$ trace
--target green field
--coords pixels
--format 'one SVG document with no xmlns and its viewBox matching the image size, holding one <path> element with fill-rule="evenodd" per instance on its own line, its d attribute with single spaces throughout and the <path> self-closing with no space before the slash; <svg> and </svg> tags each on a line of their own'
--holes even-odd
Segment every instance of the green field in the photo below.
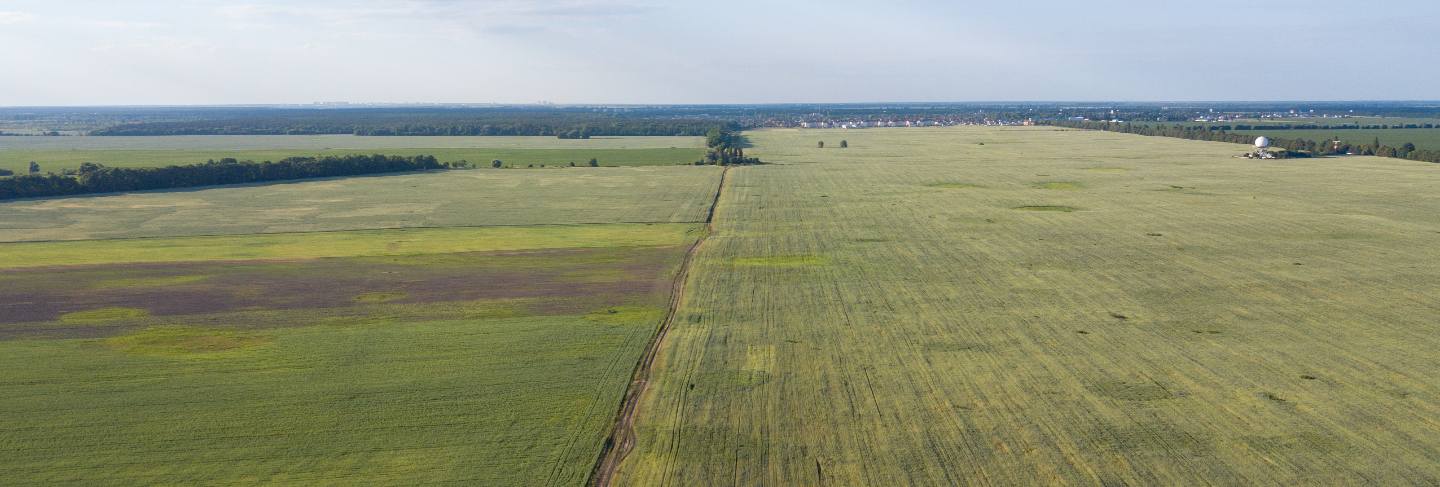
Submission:
<svg viewBox="0 0 1440 487">
<path fill-rule="evenodd" d="M 0 168 L 22 173 L 28 170 L 30 160 L 38 162 L 44 172 L 74 169 L 86 161 L 121 167 L 147 167 L 194 164 L 227 157 L 241 160 L 272 161 L 294 156 L 314 156 L 383 153 L 389 155 L 433 155 L 443 162 L 465 161 L 486 165 L 497 158 L 514 167 L 584 165 L 593 157 L 603 166 L 640 166 L 687 164 L 704 157 L 703 139 L 696 137 L 602 137 L 583 140 L 548 137 L 370 137 L 348 136 L 201 136 L 105 137 L 74 136 L 70 137 L 0 137 Z"/>
<path fill-rule="evenodd" d="M 588 246 L 555 248 L 542 237 L 532 249 L 482 232 L 447 236 L 464 248 L 412 246 L 415 231 L 341 232 L 348 242 L 323 259 L 296 252 L 281 260 L 254 260 L 256 244 L 271 251 L 272 236 L 117 241 L 112 253 L 97 256 L 90 245 L 51 246 L 44 258 L 69 265 L 0 272 L 0 360 L 0 475 L 7 484 L 214 484 L 218 483 L 576 485 L 587 476 L 633 364 L 661 316 L 670 276 L 696 226 L 676 224 L 647 229 L 623 226 L 589 238 Z M 151 249 L 161 242 L 181 251 L 169 262 L 124 252 L 140 243 Z M 0 244 L 6 257 L 35 253 L 33 244 Z M 193 260 L 197 248 L 228 259 L 211 263 Z M 311 249 L 326 242 L 294 242 Z"/>
<path fill-rule="evenodd" d="M 1087 131 L 959 128 L 845 131 L 779 130 L 750 133 L 754 153 L 774 165 L 737 168 L 718 206 L 715 230 L 697 255 L 678 320 L 664 343 L 636 421 L 639 441 L 619 472 L 624 485 L 963 485 L 1432 484 L 1440 482 L 1440 367 L 1433 354 L 1440 342 L 1440 245 L 1439 170 L 1432 164 L 1366 157 L 1280 161 L 1236 160 L 1237 145 Z M 815 149 L 820 140 L 848 139 L 850 149 Z"/>
<path fill-rule="evenodd" d="M 1308 129 L 1298 130 L 1275 130 L 1253 129 L 1251 130 L 1237 130 L 1236 133 L 1251 134 L 1258 136 L 1262 135 L 1278 138 L 1294 138 L 1321 141 L 1338 139 L 1346 143 L 1370 145 L 1378 138 L 1381 143 L 1392 147 L 1399 147 L 1406 143 L 1412 143 L 1418 148 L 1425 149 L 1440 150 L 1440 129 L 1380 129 L 1312 130 Z"/>
<path fill-rule="evenodd" d="M 617 485 L 1253 485 L 1440 484 L 1440 361 L 1440 298 L 1440 168 L 1432 164 L 1370 157 L 1246 161 L 1240 145 L 1078 130 L 956 127 L 852 130 L 764 130 L 747 133 L 763 166 L 730 168 L 709 230 L 704 227 L 723 174 L 716 167 L 631 167 L 545 171 L 454 171 L 0 203 L 0 424 L 0 484 L 577 485 L 585 483 L 657 323 L 671 322 L 638 400 L 634 444 L 613 479 Z"/>
<path fill-rule="evenodd" d="M 466 171 L 0 203 L 4 231 L 0 251 L 0 421 L 0 477 L 6 485 L 144 485 L 272 483 L 294 485 L 579 485 L 588 477 L 636 361 L 664 313 L 672 281 L 688 245 L 697 238 L 720 176 L 717 168 L 590 168 L 582 171 Z"/>
<path fill-rule="evenodd" d="M 549 224 L 693 222 L 702 220 L 720 172 L 717 167 L 588 168 L 554 171 L 476 170 L 302 181 L 278 184 L 199 188 L 194 190 L 145 192 L 91 197 L 25 200 L 0 203 L 0 241 L 55 240 L 322 231 L 392 228 Z"/>
<path fill-rule="evenodd" d="M 1319 141 L 1339 139 L 1352 144 L 1371 144 L 1377 137 L 1383 145 L 1398 147 L 1408 142 L 1415 144 L 1417 148 L 1440 150 L 1440 128 L 1388 129 L 1285 129 L 1279 130 L 1258 128 L 1246 130 L 1231 130 L 1236 133 L 1279 138 L 1304 139 Z M 1403 118 L 1354 117 L 1341 119 L 1307 118 L 1244 120 L 1221 122 L 1184 122 L 1179 125 L 1213 127 L 1227 125 L 1297 125 L 1304 124 L 1335 125 L 1354 124 L 1367 125 L 1440 124 L 1440 120 L 1432 119 Z M 1149 122 L 1131 122 L 1139 124 L 1160 125 L 1173 125 L 1173 123 Z"/>
<path fill-rule="evenodd" d="M 693 231 L 693 224 L 668 223 L 652 224 L 609 224 L 457 227 L 235 235 L 203 237 L 136 238 L 112 240 L 84 240 L 40 242 L 15 242 L 4 245 L 5 257 L 0 259 L 0 269 L 49 266 L 133 263 L 222 261 L 256 259 L 304 259 L 367 256 L 435 254 L 572 248 L 637 247 L 672 245 Z"/>
</svg>

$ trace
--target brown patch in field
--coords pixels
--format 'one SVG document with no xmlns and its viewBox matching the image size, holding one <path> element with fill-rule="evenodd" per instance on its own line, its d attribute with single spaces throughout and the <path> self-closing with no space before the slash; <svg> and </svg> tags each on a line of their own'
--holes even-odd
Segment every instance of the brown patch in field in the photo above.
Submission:
<svg viewBox="0 0 1440 487">
<path fill-rule="evenodd" d="M 524 300 L 527 314 L 584 313 L 599 307 L 649 300 L 664 293 L 668 274 L 682 250 L 678 247 L 570 249 L 531 251 L 322 259 L 288 262 L 278 261 L 218 262 L 85 266 L 14 270 L 0 276 L 0 326 L 0 339 L 34 335 L 107 336 L 143 324 L 145 316 L 104 314 L 106 330 L 93 333 L 79 330 L 92 322 L 67 320 L 63 327 L 54 322 L 66 315 L 82 319 L 99 310 L 140 309 L 159 322 L 169 317 L 260 310 L 298 310 L 479 301 Z M 109 282 L 121 277 L 136 285 L 113 287 L 90 287 L 91 282 Z M 167 276 L 206 275 L 207 280 L 167 280 Z M 44 326 L 17 326 L 49 322 Z"/>
</svg>

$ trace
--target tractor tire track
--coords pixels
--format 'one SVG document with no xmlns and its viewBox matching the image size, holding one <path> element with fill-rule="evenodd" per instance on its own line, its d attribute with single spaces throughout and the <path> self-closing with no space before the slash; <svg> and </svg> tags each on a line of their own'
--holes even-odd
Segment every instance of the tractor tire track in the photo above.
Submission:
<svg viewBox="0 0 1440 487">
<path fill-rule="evenodd" d="M 604 444 L 590 476 L 588 486 L 609 487 L 618 468 L 635 444 L 634 424 L 640 399 L 648 388 L 653 364 L 668 332 L 676 320 L 680 307 L 683 303 L 689 274 L 695 256 L 705 241 L 714 231 L 714 215 L 726 185 L 731 167 L 727 166 L 722 169 L 719 183 L 705 217 L 705 232 L 687 250 L 672 283 L 669 303 L 666 314 L 632 373 L 632 379 L 616 415 L 616 419 L 611 431 Z"/>
</svg>

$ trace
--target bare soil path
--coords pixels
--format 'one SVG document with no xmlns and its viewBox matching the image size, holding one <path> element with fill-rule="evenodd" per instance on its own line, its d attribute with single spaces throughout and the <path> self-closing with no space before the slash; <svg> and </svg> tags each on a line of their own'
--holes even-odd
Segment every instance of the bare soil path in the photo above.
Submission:
<svg viewBox="0 0 1440 487">
<path fill-rule="evenodd" d="M 618 467 L 635 444 L 634 423 L 639 401 L 648 387 L 652 366 L 665 337 L 675 321 L 680 307 L 683 302 L 692 261 L 705 241 L 714 231 L 714 215 L 726 184 L 731 167 L 726 166 L 722 171 L 719 183 L 705 217 L 705 232 L 689 247 L 673 280 L 669 303 L 666 314 L 632 374 L 632 379 L 616 416 L 615 423 L 604 445 L 590 477 L 589 486 L 608 487 Z"/>
</svg>

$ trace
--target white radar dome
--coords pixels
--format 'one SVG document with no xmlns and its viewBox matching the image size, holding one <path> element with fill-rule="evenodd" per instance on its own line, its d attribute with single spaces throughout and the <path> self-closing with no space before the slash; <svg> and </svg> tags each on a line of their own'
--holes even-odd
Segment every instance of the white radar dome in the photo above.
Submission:
<svg viewBox="0 0 1440 487">
<path fill-rule="evenodd" d="M 1261 149 L 1269 147 L 1271 144 L 1270 138 L 1262 136 L 1255 139 L 1254 144 L 1257 148 L 1261 148 Z"/>
</svg>

